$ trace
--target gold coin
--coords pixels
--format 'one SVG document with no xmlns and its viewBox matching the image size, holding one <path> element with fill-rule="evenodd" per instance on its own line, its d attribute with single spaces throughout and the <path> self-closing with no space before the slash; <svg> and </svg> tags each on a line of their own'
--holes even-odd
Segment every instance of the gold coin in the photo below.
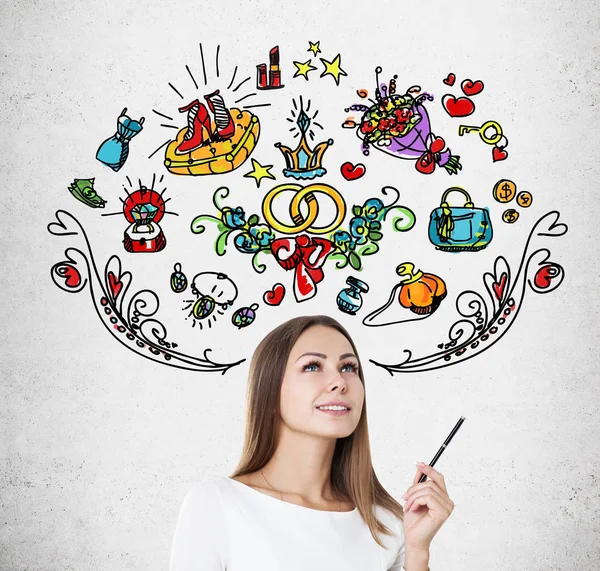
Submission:
<svg viewBox="0 0 600 571">
<path fill-rule="evenodd" d="M 502 179 L 495 184 L 493 191 L 493 196 L 497 201 L 501 203 L 505 203 L 509 202 L 514 198 L 517 188 L 515 183 L 507 179 Z"/>
<path fill-rule="evenodd" d="M 519 216 L 519 214 L 516 210 L 512 209 L 508 209 L 503 213 L 502 217 L 503 221 L 510 224 L 515 223 Z"/>
<path fill-rule="evenodd" d="M 525 208 L 529 207 L 532 203 L 533 199 L 532 194 L 526 191 L 521 191 L 517 196 L 517 202 L 521 207 Z"/>
</svg>

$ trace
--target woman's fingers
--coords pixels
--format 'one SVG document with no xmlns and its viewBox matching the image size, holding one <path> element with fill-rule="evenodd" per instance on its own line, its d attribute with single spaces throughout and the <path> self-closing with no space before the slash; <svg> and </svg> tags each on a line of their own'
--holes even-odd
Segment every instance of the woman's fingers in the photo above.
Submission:
<svg viewBox="0 0 600 571">
<path fill-rule="evenodd" d="M 434 468 L 426 464 L 422 463 L 417 463 L 417 473 L 413 480 L 413 484 L 417 484 L 421 474 L 426 474 L 428 478 L 436 483 L 439 487 L 447 492 L 444 477 L 441 473 Z"/>
<path fill-rule="evenodd" d="M 448 501 L 443 497 L 441 497 L 438 493 L 428 489 L 426 492 L 413 498 L 408 506 L 408 502 L 405 511 L 410 510 L 414 512 L 418 510 L 419 506 L 426 506 L 435 513 L 440 514 L 444 520 L 451 514 L 454 508 L 453 502 L 448 497 Z"/>
<path fill-rule="evenodd" d="M 425 505 L 424 503 L 420 503 L 416 500 L 423 501 L 423 497 L 427 503 L 427 497 L 435 500 L 442 506 L 452 511 L 454 504 L 445 492 L 433 485 L 427 487 L 418 489 L 407 496 L 404 508 L 405 512 L 410 511 L 412 507 L 415 512 L 419 505 Z"/>
</svg>

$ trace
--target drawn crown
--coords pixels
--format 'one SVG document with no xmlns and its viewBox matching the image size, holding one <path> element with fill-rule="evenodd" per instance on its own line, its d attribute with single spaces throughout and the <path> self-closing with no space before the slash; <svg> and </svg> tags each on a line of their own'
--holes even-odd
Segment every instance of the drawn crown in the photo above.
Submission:
<svg viewBox="0 0 600 571">
<path fill-rule="evenodd" d="M 293 150 L 289 147 L 280 143 L 275 143 L 275 146 L 283 153 L 286 163 L 286 167 L 283 171 L 284 175 L 299 179 L 311 179 L 326 173 L 326 169 L 322 167 L 323 156 L 328 147 L 333 144 L 333 138 L 319 143 L 312 150 L 308 143 L 306 137 L 311 120 L 302 109 L 296 122 L 301 132 L 301 137 L 298 146 Z"/>
</svg>

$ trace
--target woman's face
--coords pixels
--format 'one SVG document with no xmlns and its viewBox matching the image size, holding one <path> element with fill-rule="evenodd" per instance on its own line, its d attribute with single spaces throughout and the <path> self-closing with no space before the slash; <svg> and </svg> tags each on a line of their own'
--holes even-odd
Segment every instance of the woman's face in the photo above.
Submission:
<svg viewBox="0 0 600 571">
<path fill-rule="evenodd" d="M 358 374 L 358 361 L 350 343 L 343 334 L 332 328 L 325 326 L 313 326 L 303 332 L 290 352 L 285 371 L 281 389 L 281 416 L 285 424 L 293 430 L 333 438 L 342 438 L 351 434 L 355 429 L 360 419 L 364 398 L 364 387 Z M 331 401 L 340 401 L 350 408 L 349 412 L 341 414 L 333 414 L 321 411 L 316 407 Z"/>
</svg>

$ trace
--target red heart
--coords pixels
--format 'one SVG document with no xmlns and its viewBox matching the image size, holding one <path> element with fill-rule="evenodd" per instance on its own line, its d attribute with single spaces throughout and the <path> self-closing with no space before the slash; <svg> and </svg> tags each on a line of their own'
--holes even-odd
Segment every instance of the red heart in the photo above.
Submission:
<svg viewBox="0 0 600 571">
<path fill-rule="evenodd" d="M 455 82 L 456 76 L 455 78 L 455 74 L 451 73 L 449 73 L 446 79 L 443 80 L 443 83 L 449 86 L 453 86 Z"/>
<path fill-rule="evenodd" d="M 494 282 L 493 285 L 494 292 L 496 296 L 496 298 L 500 301 L 502 297 L 503 292 L 506 282 L 507 278 L 507 274 L 503 273 L 500 278 L 500 282 Z"/>
<path fill-rule="evenodd" d="M 78 271 L 75 267 L 68 264 L 64 264 L 61 269 L 60 273 L 65 279 L 65 284 L 70 287 L 77 287 L 81 282 L 81 277 Z"/>
<path fill-rule="evenodd" d="M 366 171 L 366 167 L 361 163 L 354 165 L 350 162 L 344 162 L 341 167 L 341 173 L 344 178 L 349 181 L 359 179 L 364 175 Z"/>
<path fill-rule="evenodd" d="M 508 152 L 502 148 L 498 147 L 494 147 L 492 155 L 493 157 L 493 162 L 505 160 L 508 156 Z"/>
<path fill-rule="evenodd" d="M 111 290 L 114 298 L 118 297 L 119 293 L 122 289 L 123 283 L 119 280 L 117 278 L 113 272 L 108 272 L 108 279 Z"/>
<path fill-rule="evenodd" d="M 466 97 L 455 98 L 452 94 L 447 94 L 443 96 L 442 103 L 445 110 L 452 117 L 465 117 L 471 115 L 475 110 L 475 106 L 473 102 Z"/>
<path fill-rule="evenodd" d="M 284 284 L 278 283 L 274 285 L 272 289 L 265 292 L 263 296 L 263 300 L 267 305 L 278 306 L 282 301 L 285 295 L 285 289 Z"/>
<path fill-rule="evenodd" d="M 556 278 L 559 274 L 559 272 L 554 264 L 547 264 L 539 269 L 536 274 L 534 280 L 535 285 L 540 289 L 544 289 L 548 288 L 551 284 L 552 279 Z"/>
<path fill-rule="evenodd" d="M 434 137 L 433 141 L 431 143 L 429 148 L 432 153 L 436 153 L 440 152 L 444 149 L 445 145 L 445 140 L 441 137 Z"/>
<path fill-rule="evenodd" d="M 477 80 L 474 82 L 469 79 L 465 79 L 461 84 L 461 88 L 465 95 L 470 96 L 478 94 L 483 91 L 484 85 L 481 80 Z"/>
</svg>

